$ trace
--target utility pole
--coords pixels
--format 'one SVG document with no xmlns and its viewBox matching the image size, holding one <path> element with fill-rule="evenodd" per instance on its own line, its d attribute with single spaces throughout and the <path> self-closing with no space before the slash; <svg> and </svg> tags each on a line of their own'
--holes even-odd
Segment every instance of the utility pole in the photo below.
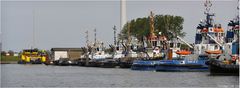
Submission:
<svg viewBox="0 0 240 88">
<path fill-rule="evenodd" d="M 32 19 L 33 23 L 32 21 L 33 24 L 32 29 L 33 29 L 32 33 L 33 31 L 32 36 L 32 40 L 33 38 L 32 43 L 31 49 L 34 49 L 35 47 L 35 10 L 34 8 L 32 14 L 33 12 L 33 17 L 32 15 L 33 18 Z"/>
</svg>

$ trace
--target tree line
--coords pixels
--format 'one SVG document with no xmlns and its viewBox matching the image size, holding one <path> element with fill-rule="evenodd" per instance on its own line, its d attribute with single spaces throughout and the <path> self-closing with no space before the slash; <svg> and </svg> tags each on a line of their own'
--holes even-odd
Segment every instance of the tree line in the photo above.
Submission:
<svg viewBox="0 0 240 88">
<path fill-rule="evenodd" d="M 159 32 L 161 32 L 161 34 L 165 36 L 169 39 L 172 39 L 174 37 L 171 33 L 170 35 L 167 30 L 173 31 L 175 34 L 176 35 L 181 36 L 179 37 L 184 37 L 186 33 L 184 32 L 183 31 L 183 24 L 184 20 L 183 17 L 179 16 L 169 15 L 155 15 L 154 18 L 154 33 L 157 35 L 159 35 Z M 130 35 L 135 37 L 139 40 L 143 39 L 141 38 L 143 37 L 147 37 L 149 35 L 150 27 L 150 18 L 149 16 L 147 17 L 137 18 L 127 22 L 124 26 L 119 35 L 119 39 L 121 40 L 123 39 L 127 39 L 128 31 L 129 28 Z"/>
</svg>

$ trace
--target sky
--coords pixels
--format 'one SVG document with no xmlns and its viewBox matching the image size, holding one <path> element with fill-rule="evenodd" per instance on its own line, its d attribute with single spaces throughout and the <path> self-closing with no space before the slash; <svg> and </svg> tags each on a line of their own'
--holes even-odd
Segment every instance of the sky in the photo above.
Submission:
<svg viewBox="0 0 240 88">
<path fill-rule="evenodd" d="M 92 41 L 94 40 L 94 30 L 96 27 L 97 33 L 97 40 L 103 41 L 105 45 L 113 44 L 113 27 L 115 24 L 119 34 L 120 28 L 120 0 L 94 0 L 90 1 L 80 0 L 81 1 L 75 0 L 69 1 L 59 0 L 30 1 L 28 0 L 23 1 L 19 0 L 5 1 L 7 0 L 1 2 L 1 32 L 2 50 L 7 51 L 9 50 L 20 51 L 23 49 L 31 48 L 31 46 L 36 47 L 40 49 L 45 49 L 49 50 L 56 47 L 82 47 L 86 45 L 86 35 L 85 33 L 88 29 L 89 33 L 89 40 Z M 128 21 L 139 17 L 144 17 L 149 16 L 151 10 L 155 14 L 166 14 L 180 16 L 184 17 L 183 31 L 187 33 L 184 39 L 190 43 L 194 42 L 196 28 L 199 23 L 201 19 L 205 19 L 204 11 L 205 9 L 204 4 L 205 0 L 169 0 L 171 1 L 163 0 L 152 0 L 148 1 L 140 0 L 127 0 L 126 11 L 127 19 Z M 228 21 L 234 18 L 238 14 L 237 9 L 238 4 L 237 0 L 216 0 L 212 2 L 211 12 L 215 12 L 215 22 L 221 24 L 226 31 Z M 35 44 L 33 41 L 34 38 Z"/>
</svg>

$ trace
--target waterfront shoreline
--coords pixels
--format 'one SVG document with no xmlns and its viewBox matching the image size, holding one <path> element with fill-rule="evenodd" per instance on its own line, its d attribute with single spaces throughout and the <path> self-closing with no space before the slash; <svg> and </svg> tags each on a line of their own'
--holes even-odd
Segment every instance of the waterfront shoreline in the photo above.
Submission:
<svg viewBox="0 0 240 88">
<path fill-rule="evenodd" d="M 17 64 L 17 61 L 1 61 L 0 64 Z"/>
</svg>

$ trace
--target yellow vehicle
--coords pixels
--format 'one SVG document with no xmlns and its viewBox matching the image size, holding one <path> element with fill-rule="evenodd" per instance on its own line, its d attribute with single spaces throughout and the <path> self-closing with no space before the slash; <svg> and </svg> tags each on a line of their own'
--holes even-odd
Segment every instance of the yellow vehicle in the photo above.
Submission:
<svg viewBox="0 0 240 88">
<path fill-rule="evenodd" d="M 26 49 L 24 50 L 23 50 L 21 54 L 20 53 L 19 57 L 21 60 L 17 63 L 22 64 L 30 63 L 33 64 L 41 64 L 46 62 L 47 58 L 47 52 L 46 54 L 45 50 L 31 49 Z"/>
</svg>

